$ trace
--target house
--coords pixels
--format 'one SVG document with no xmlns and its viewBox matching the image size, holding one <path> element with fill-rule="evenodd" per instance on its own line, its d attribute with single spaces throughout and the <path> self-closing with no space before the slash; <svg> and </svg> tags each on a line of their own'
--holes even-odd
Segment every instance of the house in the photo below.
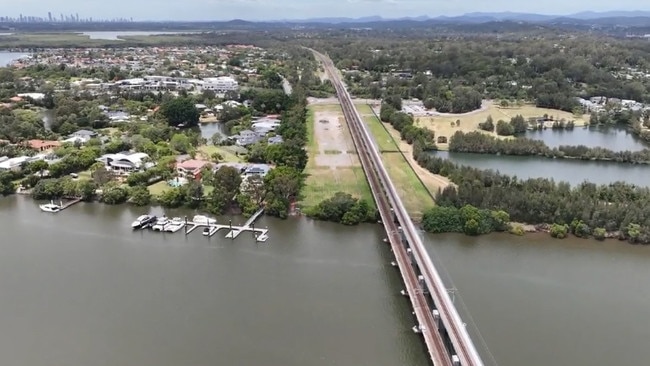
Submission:
<svg viewBox="0 0 650 366">
<path fill-rule="evenodd" d="M 69 136 L 67 139 L 63 140 L 63 142 L 71 143 L 76 144 L 74 143 L 85 144 L 91 139 L 99 135 L 96 132 L 87 130 L 79 130 Z"/>
<path fill-rule="evenodd" d="M 122 153 L 110 154 L 106 154 L 97 159 L 97 161 L 104 163 L 107 170 L 112 171 L 118 175 L 129 175 L 130 173 L 151 167 L 154 164 L 145 162 L 149 157 L 146 153 L 132 152 L 120 152 Z"/>
<path fill-rule="evenodd" d="M 283 139 L 282 136 L 277 135 L 279 136 L 274 136 L 269 138 L 268 140 L 268 144 L 271 145 L 279 144 L 283 143 Z"/>
<path fill-rule="evenodd" d="M 201 170 L 206 166 L 213 166 L 209 161 L 190 159 L 181 162 L 176 164 L 176 169 L 179 175 L 179 176 L 191 178 L 195 180 L 201 180 Z"/>
<path fill-rule="evenodd" d="M 77 131 L 70 135 L 70 137 L 78 137 L 82 138 L 87 141 L 91 139 L 92 138 L 97 137 L 98 133 L 94 131 L 86 130 L 81 129 Z"/>
<path fill-rule="evenodd" d="M 242 173 L 246 170 L 247 166 L 246 164 L 238 163 L 225 162 L 223 163 L 219 163 L 214 166 L 215 167 L 215 171 L 218 170 L 223 167 L 231 167 L 236 169 L 241 173 Z"/>
<path fill-rule="evenodd" d="M 27 146 L 34 150 L 39 151 L 44 151 L 60 147 L 62 145 L 61 142 L 57 141 L 39 140 L 36 139 L 32 140 L 28 140 L 27 142 Z"/>
<path fill-rule="evenodd" d="M 242 130 L 236 135 L 230 136 L 230 139 L 234 139 L 238 146 L 247 146 L 261 141 L 264 134 L 256 132 L 249 130 Z"/>
<path fill-rule="evenodd" d="M 243 173 L 243 176 L 248 177 L 246 176 L 250 176 L 257 175 L 263 177 L 270 171 L 271 168 L 272 167 L 266 164 L 252 164 L 245 169 Z"/>
<path fill-rule="evenodd" d="M 14 157 L 16 158 L 7 159 L 1 162 L 0 163 L 0 171 L 17 171 L 21 170 L 22 166 L 27 163 L 35 160 L 34 158 L 27 156 Z"/>
</svg>

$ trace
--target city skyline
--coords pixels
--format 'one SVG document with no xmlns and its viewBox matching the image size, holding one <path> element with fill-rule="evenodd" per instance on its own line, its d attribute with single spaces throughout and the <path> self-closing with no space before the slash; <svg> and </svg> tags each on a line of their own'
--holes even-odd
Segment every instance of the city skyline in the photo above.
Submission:
<svg viewBox="0 0 650 366">
<path fill-rule="evenodd" d="M 560 0 L 548 0 L 542 3 L 512 3 L 505 0 L 495 0 L 489 3 L 477 0 L 466 0 L 462 2 L 440 2 L 428 0 L 282 0 L 189 0 L 182 2 L 167 0 L 134 2 L 123 0 L 114 0 L 110 3 L 93 1 L 68 0 L 65 5 L 49 9 L 53 4 L 42 0 L 25 0 L 18 3 L 9 4 L 3 7 L 2 18 L 20 19 L 21 15 L 25 19 L 54 22 L 94 21 L 98 20 L 171 21 L 211 21 L 241 19 L 256 21 L 332 17 L 351 17 L 380 16 L 391 18 L 414 16 L 455 16 L 473 12 L 503 12 L 507 11 L 554 15 L 564 15 L 586 11 L 600 12 L 605 11 L 635 10 L 644 11 L 650 10 L 650 5 L 640 6 L 637 0 L 622 0 L 615 3 L 602 0 L 568 2 Z"/>
</svg>

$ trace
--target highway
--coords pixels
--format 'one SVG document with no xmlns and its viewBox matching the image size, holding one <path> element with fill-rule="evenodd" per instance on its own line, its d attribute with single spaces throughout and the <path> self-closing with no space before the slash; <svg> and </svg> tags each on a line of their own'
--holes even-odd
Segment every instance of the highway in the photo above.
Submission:
<svg viewBox="0 0 650 366">
<path fill-rule="evenodd" d="M 442 281 L 421 240 L 419 232 L 411 220 L 383 164 L 379 151 L 354 105 L 350 96 L 342 82 L 336 69 L 329 57 L 312 50 L 316 56 L 322 63 L 337 92 L 337 96 L 340 102 L 364 171 L 366 175 L 388 236 L 392 251 L 395 257 L 417 320 L 432 361 L 435 366 L 483 366 L 483 363 Z M 434 313 L 435 309 L 439 314 L 439 320 Z"/>
</svg>

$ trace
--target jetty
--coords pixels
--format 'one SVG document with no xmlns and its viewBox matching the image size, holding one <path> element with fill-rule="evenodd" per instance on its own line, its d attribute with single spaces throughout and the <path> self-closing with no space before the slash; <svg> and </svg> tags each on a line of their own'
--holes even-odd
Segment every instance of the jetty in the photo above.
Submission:
<svg viewBox="0 0 650 366">
<path fill-rule="evenodd" d="M 244 225 L 240 226 L 234 225 L 230 222 L 227 224 L 223 224 L 188 221 L 186 217 L 185 233 L 186 235 L 200 227 L 209 229 L 207 236 L 211 237 L 219 231 L 222 230 L 229 230 L 225 237 L 233 240 L 238 237 L 242 233 L 247 231 L 253 233 L 257 241 L 265 241 L 268 236 L 268 229 L 264 228 L 255 228 L 254 223 L 263 213 L 265 209 L 261 208 L 249 218 Z"/>
</svg>

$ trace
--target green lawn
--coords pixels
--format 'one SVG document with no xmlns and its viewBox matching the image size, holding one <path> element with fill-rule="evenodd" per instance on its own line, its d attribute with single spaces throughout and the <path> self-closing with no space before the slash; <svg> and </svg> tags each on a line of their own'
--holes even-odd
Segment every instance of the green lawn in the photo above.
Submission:
<svg viewBox="0 0 650 366">
<path fill-rule="evenodd" d="M 366 116 L 363 120 L 369 128 L 377 143 L 382 154 L 382 159 L 390 177 L 394 184 L 407 210 L 412 217 L 417 219 L 421 218 L 423 212 L 435 204 L 428 190 L 419 179 L 417 175 L 408 162 L 399 151 L 399 147 L 396 142 L 380 121 L 375 117 Z"/>
<path fill-rule="evenodd" d="M 198 148 L 198 152 L 202 155 L 205 160 L 210 160 L 211 155 L 215 153 L 219 153 L 223 156 L 224 162 L 244 162 L 243 158 L 235 154 L 234 150 L 227 146 L 203 145 Z"/>
<path fill-rule="evenodd" d="M 148 186 L 149 192 L 154 196 L 158 196 L 173 188 L 164 180 L 157 183 Z"/>
<path fill-rule="evenodd" d="M 382 152 L 387 151 L 399 151 L 399 147 L 398 147 L 388 131 L 387 131 L 379 120 L 379 119 L 373 116 L 367 116 L 363 118 L 364 122 L 369 128 L 372 135 L 374 136 L 380 151 Z"/>
<path fill-rule="evenodd" d="M 303 207 L 311 207 L 316 205 L 322 201 L 331 197 L 338 192 L 348 193 L 352 195 L 366 200 L 374 207 L 374 202 L 364 173 L 361 167 L 343 167 L 335 169 L 331 169 L 327 167 L 315 167 L 306 169 L 305 173 L 308 174 L 304 187 L 301 193 L 303 198 L 301 202 Z"/>
<path fill-rule="evenodd" d="M 434 201 L 426 187 L 422 183 L 407 161 L 404 158 L 401 153 L 382 153 L 382 160 L 394 185 L 408 212 L 413 218 L 420 219 L 425 211 L 435 205 Z"/>
<path fill-rule="evenodd" d="M 367 104 L 355 104 L 356 107 L 360 115 L 374 115 L 373 111 L 369 105 Z"/>
</svg>

